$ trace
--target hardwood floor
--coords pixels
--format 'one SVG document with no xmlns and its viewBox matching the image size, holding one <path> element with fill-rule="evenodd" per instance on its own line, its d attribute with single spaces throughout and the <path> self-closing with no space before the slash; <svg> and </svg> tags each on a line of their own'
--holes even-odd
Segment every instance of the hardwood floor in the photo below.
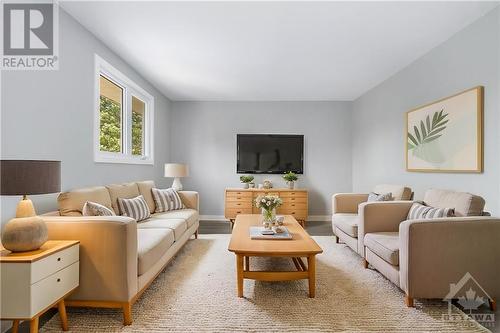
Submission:
<svg viewBox="0 0 500 333">
<path fill-rule="evenodd" d="M 201 221 L 200 224 L 199 234 L 230 234 L 231 232 L 230 223 L 225 221 Z M 333 235 L 332 229 L 330 221 L 312 221 L 306 223 L 306 229 L 309 234 L 313 236 L 326 236 Z"/>
</svg>

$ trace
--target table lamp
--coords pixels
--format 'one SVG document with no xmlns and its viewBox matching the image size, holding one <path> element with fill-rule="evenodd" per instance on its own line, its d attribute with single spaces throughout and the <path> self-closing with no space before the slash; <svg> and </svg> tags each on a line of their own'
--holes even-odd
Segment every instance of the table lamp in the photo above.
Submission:
<svg viewBox="0 0 500 333">
<path fill-rule="evenodd" d="M 166 165 L 165 163 L 164 176 L 167 177 L 174 177 L 174 182 L 173 180 L 172 188 L 177 191 L 181 191 L 183 188 L 182 184 L 180 180 L 181 177 L 186 177 L 189 175 L 188 166 L 184 164 L 172 163 L 167 163 Z"/>
<path fill-rule="evenodd" d="M 19 252 L 36 250 L 48 240 L 48 233 L 47 228 L 43 219 L 37 216 L 32 202 L 26 195 L 44 194 L 60 192 L 60 161 L 30 160 L 0 160 L 0 167 L 1 176 L 0 181 L 0 195 L 23 195 L 22 199 L 18 204 L 16 210 L 16 217 L 8 222 L 5 226 L 2 235 L 2 245 L 8 250 L 15 252 Z"/>
</svg>

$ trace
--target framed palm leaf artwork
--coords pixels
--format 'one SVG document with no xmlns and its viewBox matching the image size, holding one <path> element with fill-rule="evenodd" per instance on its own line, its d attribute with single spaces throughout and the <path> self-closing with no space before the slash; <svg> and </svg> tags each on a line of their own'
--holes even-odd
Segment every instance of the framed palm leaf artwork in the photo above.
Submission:
<svg viewBox="0 0 500 333">
<path fill-rule="evenodd" d="M 405 142 L 406 156 L 406 171 L 425 172 L 465 172 L 478 173 L 483 171 L 483 87 L 479 86 L 412 110 L 406 113 L 406 138 Z"/>
</svg>

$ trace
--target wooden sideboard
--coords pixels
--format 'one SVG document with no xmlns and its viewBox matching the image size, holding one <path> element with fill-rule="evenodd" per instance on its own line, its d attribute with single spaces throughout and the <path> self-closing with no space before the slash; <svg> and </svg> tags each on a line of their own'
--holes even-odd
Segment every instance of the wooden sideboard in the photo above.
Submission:
<svg viewBox="0 0 500 333">
<path fill-rule="evenodd" d="M 262 212 L 255 205 L 255 199 L 260 195 L 265 195 L 270 194 L 279 196 L 283 200 L 283 204 L 277 210 L 277 214 L 294 216 L 299 223 L 304 226 L 308 215 L 308 193 L 307 189 L 290 189 L 282 188 L 260 189 L 249 189 L 227 188 L 225 191 L 225 218 L 229 220 L 233 226 L 235 218 L 239 214 L 259 214 Z"/>
</svg>

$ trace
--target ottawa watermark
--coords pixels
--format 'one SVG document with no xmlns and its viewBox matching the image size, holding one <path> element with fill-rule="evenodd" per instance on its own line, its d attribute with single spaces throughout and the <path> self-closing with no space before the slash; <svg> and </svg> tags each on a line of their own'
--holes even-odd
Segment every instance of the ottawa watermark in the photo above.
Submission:
<svg viewBox="0 0 500 333">
<path fill-rule="evenodd" d="M 448 302 L 448 313 L 443 315 L 441 319 L 448 321 L 461 321 L 469 317 L 487 328 L 495 328 L 495 314 L 491 309 L 493 300 L 472 275 L 468 272 L 456 283 L 450 284 L 450 291 L 443 300 Z M 453 304 L 454 304 L 464 312 L 462 314 L 453 311 Z"/>
<path fill-rule="evenodd" d="M 29 1 L 19 0 L 3 0 L 0 7 L 0 16 L 2 19 L 1 29 L 2 43 L 1 41 L 2 49 L 0 65 L 1 70 L 57 70 L 59 62 L 58 53 L 58 31 L 59 27 L 58 20 L 59 13 L 57 3 L 51 0 L 33 0 Z"/>
</svg>

